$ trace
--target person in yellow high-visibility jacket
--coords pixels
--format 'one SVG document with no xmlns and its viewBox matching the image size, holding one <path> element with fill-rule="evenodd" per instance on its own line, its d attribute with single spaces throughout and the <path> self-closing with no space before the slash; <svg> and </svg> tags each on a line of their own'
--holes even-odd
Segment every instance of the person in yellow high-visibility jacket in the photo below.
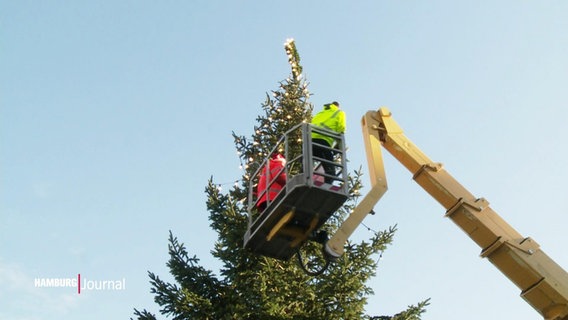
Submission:
<svg viewBox="0 0 568 320">
<path fill-rule="evenodd" d="M 346 120 L 345 113 L 341 110 L 338 101 L 333 102 L 325 105 L 321 111 L 314 115 L 311 122 L 315 126 L 343 134 L 346 129 Z M 333 163 L 334 159 L 334 155 L 332 149 L 335 143 L 335 139 L 330 136 L 316 132 L 312 132 L 313 152 L 314 157 L 324 159 L 321 163 L 326 174 L 334 176 L 336 175 L 336 167 Z M 325 183 L 333 183 L 333 178 L 329 177 L 325 177 Z"/>
</svg>

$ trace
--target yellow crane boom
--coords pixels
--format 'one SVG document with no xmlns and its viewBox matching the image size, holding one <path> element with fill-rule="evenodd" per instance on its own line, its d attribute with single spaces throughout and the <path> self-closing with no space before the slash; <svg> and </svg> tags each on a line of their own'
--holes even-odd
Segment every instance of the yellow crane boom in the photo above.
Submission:
<svg viewBox="0 0 568 320">
<path fill-rule="evenodd" d="M 362 119 L 362 125 L 367 157 L 371 179 L 371 190 L 364 198 L 326 244 L 325 251 L 332 259 L 341 256 L 345 242 L 386 191 L 387 186 L 381 151 L 381 145 L 412 173 L 414 180 L 446 209 L 446 216 L 461 228 L 481 249 L 481 257 L 486 258 L 516 285 L 521 291 L 521 297 L 547 320 L 568 320 L 568 273 L 541 250 L 537 242 L 529 237 L 524 237 L 491 209 L 487 200 L 475 197 L 446 171 L 440 163 L 435 163 L 405 136 L 401 128 L 393 119 L 388 108 L 381 108 L 377 111 L 368 111 Z"/>
</svg>

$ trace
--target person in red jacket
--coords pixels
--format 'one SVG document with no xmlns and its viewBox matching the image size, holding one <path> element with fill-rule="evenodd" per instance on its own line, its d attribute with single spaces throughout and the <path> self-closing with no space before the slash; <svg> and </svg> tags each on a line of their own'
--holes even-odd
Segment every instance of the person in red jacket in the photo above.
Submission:
<svg viewBox="0 0 568 320">
<path fill-rule="evenodd" d="M 286 174 L 284 168 L 285 168 L 286 160 L 282 154 L 277 153 L 272 155 L 267 164 L 261 171 L 257 187 L 257 194 L 259 198 L 257 202 L 257 207 L 260 212 L 264 211 L 267 205 L 267 199 L 269 203 L 274 200 L 286 183 Z"/>
</svg>

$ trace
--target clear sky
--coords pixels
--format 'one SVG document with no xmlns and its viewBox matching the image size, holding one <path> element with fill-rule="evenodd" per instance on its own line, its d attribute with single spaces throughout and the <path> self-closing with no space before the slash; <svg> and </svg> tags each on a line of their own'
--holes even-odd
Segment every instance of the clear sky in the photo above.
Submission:
<svg viewBox="0 0 568 320">
<path fill-rule="evenodd" d="M 169 229 L 213 271 L 220 265 L 209 255 L 217 236 L 208 225 L 204 189 L 209 176 L 228 187 L 242 174 L 230 132 L 249 135 L 265 95 L 291 73 L 283 47 L 286 38 L 295 38 L 316 108 L 332 100 L 340 101 L 348 117 L 349 166 L 367 171 L 359 120 L 366 111 L 387 105 L 407 134 L 432 160 L 444 163 L 447 170 L 475 195 L 488 199 L 494 209 L 523 235 L 533 237 L 558 264 L 568 269 L 568 205 L 566 201 L 568 116 L 568 2 L 564 1 L 221 1 L 20 1 L 0 1 L 0 319 L 128 319 L 134 307 L 159 312 L 149 291 L 148 269 L 170 280 L 166 266 Z M 444 215 L 444 209 L 412 181 L 410 173 L 386 155 L 390 190 L 375 208 L 377 214 L 365 220 L 366 225 L 376 230 L 399 224 L 394 245 L 386 252 L 370 285 L 375 291 L 366 308 L 370 314 L 392 314 L 420 300 L 432 298 L 423 320 L 541 319 L 519 296 L 520 291 L 489 262 L 478 257 L 480 249 Z M 74 288 L 36 288 L 35 278 L 76 278 L 80 273 L 84 281 L 125 281 L 124 290 L 84 291 L 79 295 Z M 358 240 L 371 235 L 363 227 L 354 234 Z"/>
</svg>

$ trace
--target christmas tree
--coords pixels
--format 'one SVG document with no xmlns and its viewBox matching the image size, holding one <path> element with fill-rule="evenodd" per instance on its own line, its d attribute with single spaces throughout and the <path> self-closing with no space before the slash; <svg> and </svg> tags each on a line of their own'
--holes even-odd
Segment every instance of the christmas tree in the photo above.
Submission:
<svg viewBox="0 0 568 320">
<path fill-rule="evenodd" d="M 251 177 L 282 135 L 291 128 L 302 122 L 310 122 L 313 106 L 309 101 L 308 83 L 303 77 L 299 54 L 293 40 L 286 40 L 285 47 L 291 69 L 290 76 L 279 83 L 279 89 L 267 94 L 262 106 L 263 113 L 257 117 L 253 135 L 247 137 L 233 133 L 233 137 L 243 172 L 242 180 L 229 191 L 223 192 L 211 177 L 205 189 L 211 226 L 219 235 L 212 254 L 223 263 L 218 275 L 200 264 L 200 260 L 189 253 L 188 248 L 169 232 L 169 250 L 170 258 L 167 264 L 176 283 L 167 283 L 150 271 L 151 293 L 155 295 L 155 301 L 161 308 L 159 312 L 173 319 L 398 319 L 419 319 L 428 301 L 423 301 L 393 316 L 373 316 L 365 314 L 365 307 L 368 296 L 373 294 L 373 290 L 365 284 L 376 273 L 379 256 L 393 240 L 396 227 L 373 233 L 368 240 L 357 243 L 347 242 L 344 254 L 317 277 L 308 275 L 295 260 L 283 261 L 256 255 L 243 247 L 243 237 L 247 229 L 248 217 L 246 201 Z M 358 202 L 362 173 L 358 170 L 349 175 L 349 199 L 344 205 L 323 228 L 332 233 Z M 156 319 L 155 315 L 146 310 L 133 309 L 137 319 Z M 306 245 L 303 250 L 308 254 L 318 255 L 316 246 Z"/>
</svg>

